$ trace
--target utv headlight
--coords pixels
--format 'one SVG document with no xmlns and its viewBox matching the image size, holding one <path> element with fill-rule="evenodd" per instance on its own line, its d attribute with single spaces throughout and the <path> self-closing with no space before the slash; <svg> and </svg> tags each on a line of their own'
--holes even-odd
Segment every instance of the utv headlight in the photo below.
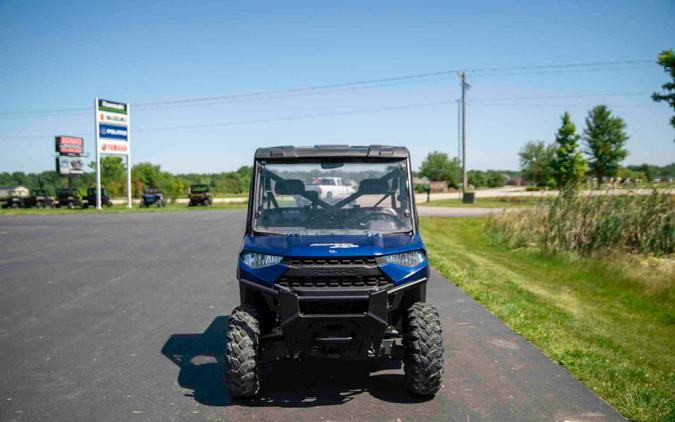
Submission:
<svg viewBox="0 0 675 422">
<path fill-rule="evenodd" d="M 244 263 L 250 267 L 255 268 L 260 268 L 280 263 L 282 261 L 282 257 L 278 256 L 248 252 L 243 254 L 241 259 Z"/>
<path fill-rule="evenodd" d="M 386 262 L 406 267 L 414 267 L 424 262 L 425 258 L 425 254 L 421 251 L 416 251 L 408 252 L 397 254 L 391 255 L 387 255 L 383 257 Z"/>
</svg>

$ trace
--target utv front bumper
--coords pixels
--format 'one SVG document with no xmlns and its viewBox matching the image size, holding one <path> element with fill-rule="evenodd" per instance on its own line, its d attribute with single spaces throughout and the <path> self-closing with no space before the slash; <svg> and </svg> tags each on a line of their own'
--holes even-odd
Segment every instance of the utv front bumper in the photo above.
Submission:
<svg viewBox="0 0 675 422">
<path fill-rule="evenodd" d="M 261 336 L 261 347 L 264 357 L 311 356 L 338 357 L 356 359 L 363 359 L 385 355 L 401 358 L 403 352 L 400 340 L 398 318 L 407 308 L 407 303 L 424 300 L 426 288 L 426 277 L 400 286 L 389 285 L 375 288 L 293 288 L 277 285 L 271 288 L 246 280 L 240 280 L 242 302 L 265 307 L 276 319 L 271 330 Z"/>
</svg>

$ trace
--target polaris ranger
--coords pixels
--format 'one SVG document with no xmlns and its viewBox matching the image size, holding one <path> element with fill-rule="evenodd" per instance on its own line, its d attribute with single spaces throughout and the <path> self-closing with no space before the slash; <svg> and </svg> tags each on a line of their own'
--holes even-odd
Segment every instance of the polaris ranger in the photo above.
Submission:
<svg viewBox="0 0 675 422">
<path fill-rule="evenodd" d="M 67 207 L 73 209 L 82 205 L 82 199 L 79 193 L 76 189 L 66 188 L 57 189 L 56 196 L 55 206 L 60 208 L 61 207 Z"/>
<path fill-rule="evenodd" d="M 425 247 L 419 233 L 412 186 L 409 152 L 405 147 L 312 146 L 259 148 L 255 154 L 246 228 L 238 263 L 238 275 L 241 305 L 233 310 L 229 318 L 225 356 L 225 382 L 234 397 L 253 397 L 260 389 L 260 366 L 266 359 L 316 357 L 343 359 L 369 359 L 390 358 L 403 360 L 406 388 L 416 395 L 434 395 L 440 387 L 443 370 L 443 349 L 440 319 L 436 309 L 425 301 L 429 270 Z M 329 203 L 315 191 L 305 188 L 317 177 L 339 177 L 359 188 L 345 198 Z"/>
<path fill-rule="evenodd" d="M 152 206 L 163 207 L 167 206 L 162 193 L 159 189 L 154 189 L 150 188 L 143 193 L 142 198 L 140 204 L 140 208 L 146 208 Z"/>
<path fill-rule="evenodd" d="M 2 208 L 11 208 L 16 209 L 20 208 L 25 207 L 25 202 L 27 198 L 26 197 L 22 197 L 12 194 L 2 199 Z"/>
<path fill-rule="evenodd" d="M 87 208 L 91 205 L 92 206 L 96 206 L 96 188 L 87 188 L 87 196 L 85 200 L 82 204 L 82 208 Z M 113 203 L 108 192 L 106 188 L 101 188 L 101 206 L 113 207 Z"/>
<path fill-rule="evenodd" d="M 48 195 L 46 191 L 41 189 L 36 189 L 31 191 L 31 193 L 29 197 L 25 199 L 24 203 L 24 207 L 29 208 L 34 207 L 39 208 L 52 207 L 54 204 L 54 199 Z"/>
<path fill-rule="evenodd" d="M 189 206 L 202 205 L 206 206 L 211 205 L 213 201 L 209 186 L 205 184 L 196 184 L 190 186 L 189 197 Z"/>
</svg>

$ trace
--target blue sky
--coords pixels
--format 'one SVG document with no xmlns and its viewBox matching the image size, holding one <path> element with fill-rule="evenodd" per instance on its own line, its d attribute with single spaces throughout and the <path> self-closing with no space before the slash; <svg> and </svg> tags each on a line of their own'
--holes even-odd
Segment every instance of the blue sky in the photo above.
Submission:
<svg viewBox="0 0 675 422">
<path fill-rule="evenodd" d="M 94 97 L 141 103 L 258 92 L 382 78 L 447 70 L 651 59 L 661 50 L 675 47 L 675 1 L 513 1 L 475 2 L 423 1 L 258 2 L 218 1 L 69 2 L 5 1 L 0 3 L 0 171 L 34 171 L 53 169 L 53 135 L 62 134 L 82 135 L 93 157 L 94 112 L 52 113 L 45 116 L 10 114 L 16 112 L 92 108 Z M 255 147 L 274 145 L 401 143 L 411 149 L 416 166 L 429 151 L 442 150 L 456 156 L 458 79 L 453 73 L 444 77 L 410 80 L 400 83 L 243 102 L 215 102 L 132 111 L 132 162 L 149 161 L 175 172 L 229 171 L 250 162 Z M 667 123 L 672 113 L 665 104 L 653 104 L 648 95 L 668 79 L 655 63 L 570 72 L 470 72 L 467 113 L 468 167 L 517 169 L 517 150 L 529 140 L 552 140 L 562 113 L 567 109 L 580 129 L 590 107 L 603 102 L 626 121 L 630 138 L 628 163 L 668 163 L 675 160 L 675 130 Z M 318 115 L 444 102 L 451 103 L 376 112 L 364 112 L 324 117 Z M 217 124 L 226 125 L 167 130 L 161 128 Z M 277 120 L 308 115 L 314 118 Z M 559 97 L 527 100 L 522 97 Z"/>
</svg>

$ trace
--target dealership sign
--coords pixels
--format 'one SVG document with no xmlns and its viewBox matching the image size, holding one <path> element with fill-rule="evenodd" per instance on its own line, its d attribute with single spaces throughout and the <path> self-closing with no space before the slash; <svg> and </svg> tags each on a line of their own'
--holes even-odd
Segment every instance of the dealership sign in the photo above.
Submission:
<svg viewBox="0 0 675 422">
<path fill-rule="evenodd" d="M 96 99 L 96 134 L 97 152 L 103 154 L 129 155 L 130 151 L 129 142 L 129 104 L 100 99 Z"/>
<path fill-rule="evenodd" d="M 84 142 L 83 138 L 79 137 L 63 136 L 56 136 L 55 139 L 55 148 L 57 153 L 63 155 L 82 156 L 84 147 Z"/>
<path fill-rule="evenodd" d="M 131 189 L 131 162 L 130 139 L 130 109 L 129 104 L 96 98 L 94 102 L 96 143 L 96 208 L 101 210 L 101 170 L 100 159 L 101 155 L 117 155 L 126 156 L 127 190 L 127 207 L 132 208 Z"/>
<path fill-rule="evenodd" d="M 57 156 L 56 159 L 56 164 L 57 172 L 61 175 L 69 176 L 72 175 L 78 175 L 83 174 L 84 170 L 84 165 L 82 157 L 74 156 Z"/>
</svg>

